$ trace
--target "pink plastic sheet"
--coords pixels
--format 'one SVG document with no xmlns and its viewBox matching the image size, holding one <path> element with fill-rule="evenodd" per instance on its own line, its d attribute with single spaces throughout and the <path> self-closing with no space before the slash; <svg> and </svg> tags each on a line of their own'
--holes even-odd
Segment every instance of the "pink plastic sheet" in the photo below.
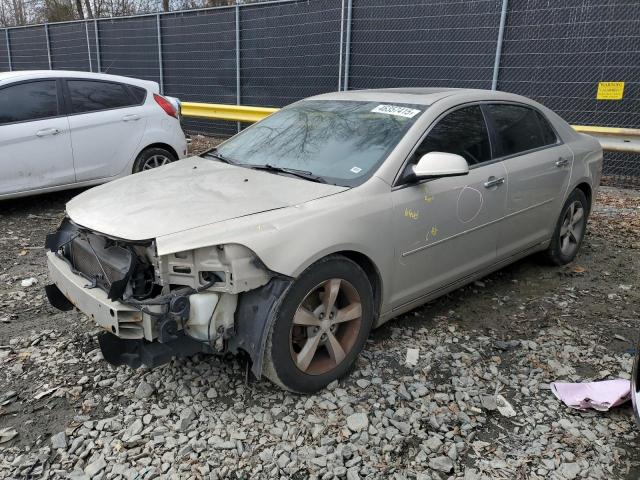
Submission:
<svg viewBox="0 0 640 480">
<path fill-rule="evenodd" d="M 630 399 L 631 385 L 630 380 L 620 379 L 595 382 L 581 383 L 567 383 L 555 382 L 551 384 L 551 389 L 555 396 L 569 407 L 580 410 L 593 409 L 600 411 L 607 411 L 612 407 L 622 404 Z"/>
</svg>

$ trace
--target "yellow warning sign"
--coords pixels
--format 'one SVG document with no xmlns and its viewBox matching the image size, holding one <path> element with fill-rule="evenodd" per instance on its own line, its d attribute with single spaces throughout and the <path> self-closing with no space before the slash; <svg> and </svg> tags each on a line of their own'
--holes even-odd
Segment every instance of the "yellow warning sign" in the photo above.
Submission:
<svg viewBox="0 0 640 480">
<path fill-rule="evenodd" d="M 598 86 L 597 95 L 597 100 L 622 100 L 624 91 L 625 82 L 599 82 Z"/>
</svg>

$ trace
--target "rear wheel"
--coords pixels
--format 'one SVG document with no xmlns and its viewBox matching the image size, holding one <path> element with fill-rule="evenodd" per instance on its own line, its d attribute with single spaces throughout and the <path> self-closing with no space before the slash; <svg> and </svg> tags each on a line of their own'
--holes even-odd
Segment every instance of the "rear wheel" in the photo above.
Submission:
<svg viewBox="0 0 640 480">
<path fill-rule="evenodd" d="M 585 195 L 580 189 L 575 189 L 568 198 L 564 205 L 557 222 L 556 227 L 549 246 L 545 254 L 547 260 L 556 265 L 563 265 L 571 262 L 576 257 L 586 232 L 586 228 L 589 211 L 589 205 Z"/>
<path fill-rule="evenodd" d="M 265 352 L 265 375 L 275 383 L 289 390 L 302 393 L 310 393 L 320 390 L 331 382 L 345 375 L 355 362 L 368 337 L 373 320 L 373 295 L 371 286 L 364 271 L 355 262 L 340 256 L 330 256 L 309 267 L 294 283 L 284 296 L 277 311 L 275 320 L 270 330 Z"/>
<path fill-rule="evenodd" d="M 162 166 L 177 160 L 177 159 L 173 153 L 163 148 L 153 147 L 154 148 L 149 148 L 140 153 L 134 164 L 133 173 L 137 173 L 143 171 L 148 170 Z"/>
</svg>

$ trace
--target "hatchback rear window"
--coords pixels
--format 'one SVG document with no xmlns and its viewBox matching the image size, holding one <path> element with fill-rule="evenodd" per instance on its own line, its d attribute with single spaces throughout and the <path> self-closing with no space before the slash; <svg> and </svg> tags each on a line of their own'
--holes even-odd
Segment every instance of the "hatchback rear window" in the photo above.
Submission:
<svg viewBox="0 0 640 480">
<path fill-rule="evenodd" d="M 140 103 L 130 96 L 126 88 L 121 84 L 109 82 L 80 80 L 71 80 L 67 82 L 70 96 L 72 111 L 74 113 L 82 113 L 119 108 L 136 105 Z"/>
</svg>

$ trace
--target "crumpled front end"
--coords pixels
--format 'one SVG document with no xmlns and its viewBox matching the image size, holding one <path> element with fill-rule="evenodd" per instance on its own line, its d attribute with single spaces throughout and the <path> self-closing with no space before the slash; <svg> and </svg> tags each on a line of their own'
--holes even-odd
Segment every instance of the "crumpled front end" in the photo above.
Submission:
<svg viewBox="0 0 640 480">
<path fill-rule="evenodd" d="M 272 275 L 249 249 L 240 245 L 219 245 L 162 256 L 157 255 L 154 241 L 129 241 L 111 237 L 85 229 L 66 218 L 56 232 L 48 236 L 46 243 L 49 272 L 52 283 L 45 288 L 51 305 L 62 310 L 77 307 L 106 331 L 99 340 L 105 359 L 115 365 L 128 365 L 135 368 L 143 364 L 152 367 L 168 362 L 173 356 L 190 355 L 197 352 L 222 353 L 228 349 L 228 340 L 236 335 L 235 315 L 239 296 L 244 292 L 260 288 L 269 282 Z"/>
</svg>

